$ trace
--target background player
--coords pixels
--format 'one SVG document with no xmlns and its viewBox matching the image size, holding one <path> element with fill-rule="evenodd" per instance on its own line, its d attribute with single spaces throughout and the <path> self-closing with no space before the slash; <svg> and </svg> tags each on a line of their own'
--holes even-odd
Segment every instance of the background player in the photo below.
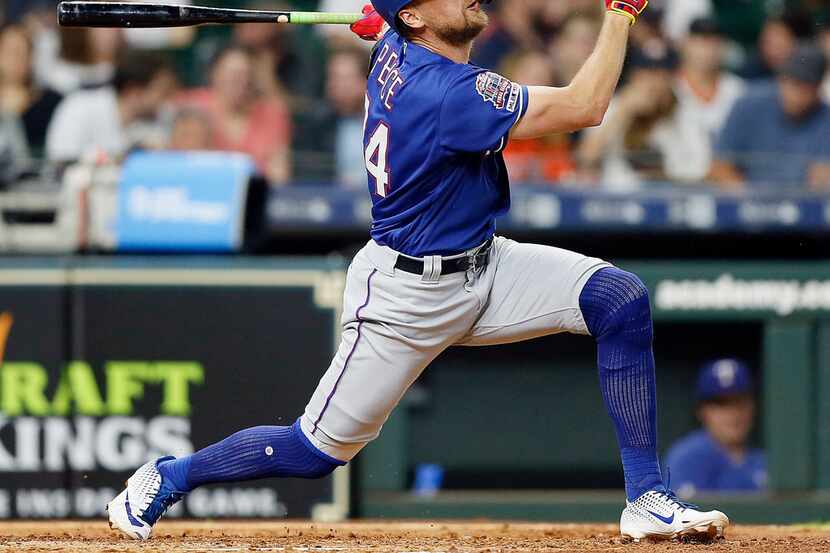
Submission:
<svg viewBox="0 0 830 553">
<path fill-rule="evenodd" d="M 372 240 L 357 254 L 349 269 L 345 291 L 342 343 L 301 418 L 291 427 L 267 426 L 247 429 L 185 458 L 165 458 L 144 465 L 129 479 L 127 488 L 108 505 L 111 524 L 135 538 L 148 538 L 159 516 L 188 492 L 204 484 L 272 477 L 320 478 L 349 461 L 380 432 L 381 426 L 412 382 L 447 347 L 503 344 L 561 332 L 591 334 L 597 341 L 601 390 L 620 443 L 628 501 L 621 518 L 621 534 L 632 538 L 671 537 L 693 533 L 721 534 L 729 519 L 718 511 L 705 512 L 680 500 L 663 484 L 656 452 L 656 408 L 652 329 L 648 293 L 640 279 L 603 261 L 555 248 L 524 244 L 494 236 L 496 218 L 509 209 L 509 184 L 501 153 L 509 139 L 531 138 L 600 124 L 621 74 L 630 26 L 646 7 L 646 0 L 605 0 L 608 11 L 595 51 L 567 88 L 526 87 L 468 64 L 473 39 L 486 27 L 489 18 L 476 0 L 374 0 L 375 8 L 392 28 L 374 49 L 368 83 L 364 147 L 373 211 Z M 357 30 L 373 39 L 380 34 L 380 17 L 370 12 Z"/>
<path fill-rule="evenodd" d="M 767 464 L 764 452 L 751 446 L 750 439 L 755 413 L 755 388 L 750 370 L 747 365 L 737 359 L 723 358 L 706 363 L 700 370 L 695 391 L 697 403 L 697 417 L 703 427 L 683 437 L 670 448 L 665 459 L 679 495 L 683 497 L 691 497 L 700 492 L 749 492 L 765 490 L 767 479 Z"/>
</svg>

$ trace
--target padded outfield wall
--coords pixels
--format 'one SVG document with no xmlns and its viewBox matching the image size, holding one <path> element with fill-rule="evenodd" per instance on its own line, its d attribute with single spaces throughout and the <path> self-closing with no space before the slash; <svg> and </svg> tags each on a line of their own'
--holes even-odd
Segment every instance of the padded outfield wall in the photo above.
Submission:
<svg viewBox="0 0 830 553">
<path fill-rule="evenodd" d="M 136 465 L 162 452 L 187 453 L 240 428 L 260 424 L 289 424 L 300 411 L 327 365 L 336 343 L 345 263 L 342 259 L 278 258 L 141 258 L 2 259 L 0 268 L 0 328 L 7 355 L 0 371 L 0 517 L 97 517 L 103 504 Z M 485 516 L 553 520 L 613 520 L 619 514 L 619 491 L 621 480 L 613 432 L 598 394 L 591 338 L 557 336 L 501 348 L 451 349 L 432 365 L 352 471 L 339 469 L 333 478 L 318 482 L 286 480 L 207 489 L 190 497 L 180 514 L 202 517 L 316 517 L 328 519 L 352 515 L 405 517 Z M 692 387 L 698 364 L 717 355 L 745 357 L 761 382 L 759 425 L 754 440 L 769 450 L 771 496 L 736 498 L 727 503 L 742 521 L 787 521 L 829 519 L 830 513 L 824 490 L 830 486 L 830 325 L 830 263 L 685 262 L 619 262 L 642 275 L 652 292 L 656 322 L 661 442 L 664 446 L 694 427 Z M 446 469 L 445 491 L 433 499 L 415 498 L 409 491 L 416 465 L 435 462 Z"/>
</svg>

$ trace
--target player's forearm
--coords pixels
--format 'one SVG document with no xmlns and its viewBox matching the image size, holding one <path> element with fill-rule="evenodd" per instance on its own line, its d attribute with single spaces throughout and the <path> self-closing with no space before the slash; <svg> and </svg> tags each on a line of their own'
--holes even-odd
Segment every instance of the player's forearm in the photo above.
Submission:
<svg viewBox="0 0 830 553">
<path fill-rule="evenodd" d="M 533 138 L 558 133 L 575 131 L 584 128 L 598 125 L 602 122 L 618 83 L 624 62 L 630 23 L 626 17 L 613 13 L 608 13 L 594 51 L 569 86 L 560 88 L 546 87 L 529 87 L 528 111 L 514 130 L 512 137 L 518 139 Z"/>
<path fill-rule="evenodd" d="M 610 12 L 606 14 L 604 24 L 593 52 L 567 88 L 575 99 L 584 101 L 588 123 L 600 124 L 613 97 L 620 78 L 625 59 L 631 21 L 620 15 Z"/>
</svg>

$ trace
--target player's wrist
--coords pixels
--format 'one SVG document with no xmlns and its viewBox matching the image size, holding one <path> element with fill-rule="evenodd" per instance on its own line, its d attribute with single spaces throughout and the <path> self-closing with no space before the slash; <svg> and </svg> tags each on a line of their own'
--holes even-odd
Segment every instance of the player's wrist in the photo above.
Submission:
<svg viewBox="0 0 830 553">
<path fill-rule="evenodd" d="M 634 24 L 630 16 L 625 14 L 610 10 L 606 11 L 606 22 L 623 30 L 630 29 Z"/>
<path fill-rule="evenodd" d="M 622 10 L 610 9 L 610 7 L 607 11 L 608 15 L 612 17 L 613 20 L 618 20 L 624 23 L 629 26 L 633 26 L 636 22 L 636 16 L 631 14 L 626 11 Z"/>
<path fill-rule="evenodd" d="M 605 0 L 606 8 L 609 13 L 620 16 L 626 20 L 630 26 L 637 22 L 637 18 L 644 12 L 648 4 L 648 0 Z"/>
</svg>

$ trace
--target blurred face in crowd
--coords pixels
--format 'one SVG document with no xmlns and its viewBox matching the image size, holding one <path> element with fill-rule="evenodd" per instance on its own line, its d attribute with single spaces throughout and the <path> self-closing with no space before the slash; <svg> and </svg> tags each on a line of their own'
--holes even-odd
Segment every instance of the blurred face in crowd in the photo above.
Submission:
<svg viewBox="0 0 830 553">
<path fill-rule="evenodd" d="M 755 411 L 755 403 L 752 397 L 748 395 L 741 395 L 727 397 L 702 403 L 698 410 L 698 416 L 704 427 L 715 440 L 725 447 L 740 447 L 745 445 L 752 428 Z"/>
<path fill-rule="evenodd" d="M 149 83 L 143 86 L 136 84 L 128 87 L 120 93 L 119 98 L 121 103 L 127 110 L 130 119 L 156 118 L 160 109 L 167 104 L 174 95 L 178 84 L 175 74 L 169 69 L 159 70 Z"/>
<path fill-rule="evenodd" d="M 675 101 L 674 90 L 674 72 L 668 69 L 658 68 L 639 68 L 632 72 L 628 86 L 628 88 L 634 89 L 642 97 L 651 99 L 648 103 L 655 112 L 668 108 Z"/>
<path fill-rule="evenodd" d="M 252 23 L 254 24 L 245 24 L 234 26 L 234 37 L 238 43 L 252 49 L 268 49 L 274 45 L 280 32 L 280 26 L 276 25 L 267 25 Z"/>
<path fill-rule="evenodd" d="M 212 71 L 212 87 L 218 98 L 225 107 L 237 111 L 243 111 L 249 102 L 253 91 L 253 67 L 252 60 L 249 54 L 243 50 L 233 49 L 224 53 L 216 62 Z"/>
<path fill-rule="evenodd" d="M 591 54 L 598 38 L 599 26 L 595 19 L 585 16 L 573 16 L 566 21 L 557 40 L 552 44 L 552 53 L 557 61 L 556 65 L 559 73 L 561 85 L 569 84 Z"/>
<path fill-rule="evenodd" d="M 820 87 L 815 84 L 803 82 L 792 78 L 781 76 L 778 80 L 782 107 L 785 113 L 790 117 L 796 119 L 802 118 L 811 112 L 820 103 Z"/>
<path fill-rule="evenodd" d="M 688 36 L 682 48 L 682 62 L 685 69 L 694 71 L 708 73 L 716 72 L 720 70 L 725 53 L 725 45 L 723 39 L 717 35 L 697 34 Z"/>
<path fill-rule="evenodd" d="M 124 37 L 121 29 L 105 28 L 88 28 L 90 49 L 93 63 L 108 62 L 112 62 L 117 58 L 118 54 L 124 43 Z"/>
<path fill-rule="evenodd" d="M 169 148 L 173 150 L 191 151 L 208 150 L 211 148 L 211 128 L 208 116 L 199 112 L 184 112 L 175 119 L 171 133 Z"/>
<path fill-rule="evenodd" d="M 345 52 L 335 53 L 330 59 L 327 68 L 327 74 L 326 91 L 327 97 L 339 115 L 351 115 L 362 113 L 364 109 L 366 84 L 366 78 L 365 55 Z"/>
<path fill-rule="evenodd" d="M 772 69 L 776 69 L 783 65 L 791 56 L 795 49 L 797 42 L 796 38 L 790 28 L 780 21 L 771 20 L 764 27 L 759 42 L 759 49 L 762 57 L 766 64 Z"/>
<path fill-rule="evenodd" d="M 21 27 L 9 26 L 0 35 L 0 84 L 26 85 L 30 81 L 31 55 L 31 45 L 25 32 Z"/>
<path fill-rule="evenodd" d="M 825 27 L 818 37 L 818 43 L 824 54 L 827 59 L 830 60 L 830 28 Z"/>
<path fill-rule="evenodd" d="M 155 115 L 161 107 L 168 103 L 175 94 L 178 87 L 178 81 L 175 74 L 172 70 L 166 69 L 157 73 L 157 74 L 146 88 L 142 96 L 142 113 L 145 115 Z"/>
<path fill-rule="evenodd" d="M 462 46 L 468 44 L 474 39 L 487 27 L 489 20 L 487 13 L 483 10 L 478 0 L 416 0 L 399 12 L 402 21 L 415 28 L 426 27 L 446 43 L 456 46 Z"/>
<path fill-rule="evenodd" d="M 509 72 L 511 80 L 530 86 L 553 86 L 555 78 L 553 67 L 548 56 L 541 52 L 532 51 L 522 54 L 517 58 L 513 67 Z"/>
</svg>

